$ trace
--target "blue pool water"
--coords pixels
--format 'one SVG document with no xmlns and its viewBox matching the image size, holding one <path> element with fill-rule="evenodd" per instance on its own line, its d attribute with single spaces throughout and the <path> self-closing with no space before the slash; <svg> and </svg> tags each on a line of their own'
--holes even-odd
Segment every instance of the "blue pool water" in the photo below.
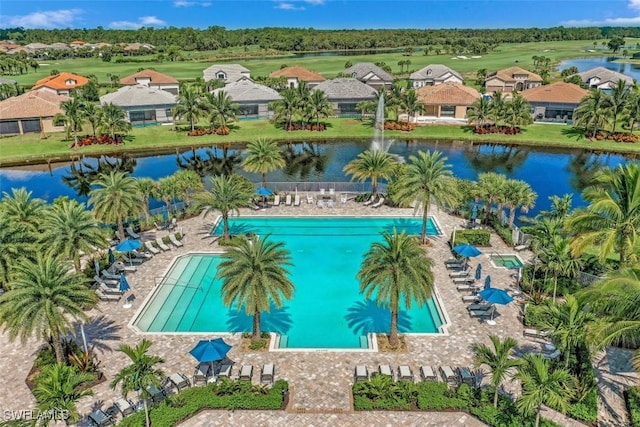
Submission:
<svg viewBox="0 0 640 427">
<path fill-rule="evenodd" d="M 293 298 L 282 307 L 261 315 L 263 331 L 278 332 L 281 336 L 281 347 L 294 348 L 358 348 L 367 346 L 366 335 L 371 332 L 389 332 L 390 312 L 363 297 L 359 291 L 359 283 L 356 278 L 363 256 L 373 241 L 380 241 L 380 231 L 396 228 L 417 235 L 421 228 L 421 218 L 270 218 L 236 218 L 231 220 L 232 234 L 255 233 L 261 236 L 269 234 L 272 240 L 284 242 L 292 257 L 291 278 L 296 288 Z M 253 319 L 244 313 L 223 306 L 220 295 L 221 281 L 215 279 L 220 257 L 210 254 L 198 254 L 179 257 L 134 324 L 144 332 L 251 332 Z M 438 331 L 443 322 L 433 300 L 419 309 L 413 304 L 411 309 L 402 308 L 399 317 L 400 332 L 419 333 L 433 333 Z M 439 233 L 431 219 L 428 225 L 429 234 Z M 212 233 L 219 235 L 223 227 L 220 223 Z"/>
</svg>

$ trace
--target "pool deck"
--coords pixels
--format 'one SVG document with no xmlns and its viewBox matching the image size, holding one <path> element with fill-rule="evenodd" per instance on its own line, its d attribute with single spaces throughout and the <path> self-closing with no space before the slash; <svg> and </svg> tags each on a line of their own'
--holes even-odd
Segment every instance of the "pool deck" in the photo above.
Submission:
<svg viewBox="0 0 640 427">
<path fill-rule="evenodd" d="M 259 381 L 260 365 L 273 362 L 276 367 L 276 378 L 288 379 L 292 390 L 289 404 L 285 412 L 261 411 L 258 419 L 253 411 L 206 411 L 183 425 L 404 425 L 484 425 L 466 414 L 456 413 L 354 413 L 350 393 L 355 365 L 367 365 L 371 372 L 380 364 L 390 364 L 393 369 L 405 364 L 411 366 L 415 375 L 421 365 L 440 366 L 472 366 L 472 345 L 480 342 L 490 344 L 489 335 L 494 334 L 502 338 L 509 336 L 519 340 L 519 352 L 541 351 L 542 342 L 523 336 L 521 301 L 498 307 L 494 325 L 470 318 L 459 293 L 449 277 L 443 261 L 451 257 L 447 240 L 454 227 L 461 227 L 465 220 L 448 215 L 433 208 L 430 212 L 437 220 L 443 232 L 441 236 L 432 236 L 428 253 L 434 261 L 434 273 L 436 285 L 450 322 L 447 336 L 407 336 L 408 349 L 406 353 L 334 352 L 265 352 L 239 353 L 240 334 L 224 336 L 225 341 L 234 346 L 227 356 L 234 362 L 234 376 L 242 364 L 254 365 L 254 382 Z M 178 224 L 184 235 L 184 247 L 159 254 L 140 266 L 137 272 L 127 274 L 134 298 L 131 308 L 123 308 L 124 299 L 117 303 L 101 302 L 97 308 L 88 313 L 92 320 L 84 327 L 89 347 L 95 346 L 107 381 L 93 387 L 94 396 L 83 398 L 78 405 L 81 414 L 88 414 L 97 402 L 106 410 L 120 393 L 109 388 L 109 383 L 117 372 L 127 364 L 128 359 L 116 350 L 121 343 L 136 345 L 144 336 L 154 342 L 149 353 L 163 357 L 165 361 L 161 366 L 167 375 L 180 371 L 190 377 L 196 364 L 188 352 L 198 340 L 212 335 L 170 335 L 140 334 L 128 325 L 175 256 L 191 252 L 215 251 L 219 249 L 209 234 L 216 216 L 191 218 Z M 0 409 L 16 411 L 35 408 L 35 402 L 24 381 L 32 365 L 39 342 L 31 340 L 23 345 L 18 341 L 10 343 L 5 333 L 0 338 L 1 352 L 0 375 L 5 385 L 11 387 L 12 393 L 0 393 Z M 623 384 L 628 384 L 636 378 L 626 365 L 627 355 L 614 350 L 598 359 L 598 366 L 602 371 L 600 385 L 608 388 L 602 393 L 607 400 L 602 412 L 609 425 L 624 425 L 626 420 L 615 420 L 621 413 L 619 397 Z M 412 216 L 414 210 L 384 207 L 376 209 L 351 201 L 331 209 L 320 209 L 305 202 L 300 207 L 284 206 L 269 208 L 263 211 L 241 210 L 241 216 L 264 215 L 300 216 L 306 215 L 393 216 Z M 473 268 L 480 262 L 483 266 L 482 282 L 487 274 L 491 275 L 493 287 L 514 290 L 517 282 L 512 270 L 492 267 L 487 254 L 492 252 L 513 253 L 494 233 L 491 238 L 492 247 L 470 262 Z M 159 237 L 167 233 L 153 230 L 142 234 L 143 239 Z M 514 393 L 518 391 L 515 383 L 506 383 L 505 390 Z M 524 250 L 518 255 L 526 262 L 532 254 Z M 562 418 L 561 425 L 582 425 Z M 85 418 L 79 425 L 88 425 Z"/>
</svg>

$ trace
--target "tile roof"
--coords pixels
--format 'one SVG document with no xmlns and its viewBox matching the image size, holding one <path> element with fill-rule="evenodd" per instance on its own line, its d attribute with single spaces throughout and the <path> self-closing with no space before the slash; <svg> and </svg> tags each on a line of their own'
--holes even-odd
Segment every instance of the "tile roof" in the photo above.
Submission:
<svg viewBox="0 0 640 427">
<path fill-rule="evenodd" d="M 247 77 L 249 76 L 250 70 L 241 65 L 237 64 L 215 64 L 203 70 L 203 77 L 205 81 L 213 80 L 217 79 L 218 72 L 223 72 L 227 77 L 225 80 L 226 83 L 231 83 Z"/>
<path fill-rule="evenodd" d="M 156 71 L 154 70 L 146 69 L 120 79 L 120 84 L 125 85 L 134 85 L 138 84 L 136 79 L 141 78 L 146 78 L 150 79 L 151 84 L 178 84 L 178 80 L 171 76 Z"/>
<path fill-rule="evenodd" d="M 9 79 L 4 78 L 0 78 L 0 84 L 5 84 L 16 85 L 17 83 L 17 81 Z"/>
<path fill-rule="evenodd" d="M 496 77 L 501 80 L 506 82 L 510 82 L 515 81 L 514 75 L 528 75 L 527 80 L 530 81 L 537 81 L 542 82 L 543 80 L 540 76 L 534 73 L 519 67 L 514 66 L 501 70 L 495 72 L 488 75 L 488 78 Z"/>
<path fill-rule="evenodd" d="M 425 67 L 410 74 L 410 80 L 421 80 L 428 79 L 439 80 L 448 73 L 450 73 L 455 76 L 462 80 L 463 80 L 462 76 L 456 71 L 444 65 L 440 64 L 430 64 Z"/>
<path fill-rule="evenodd" d="M 346 69 L 343 72 L 344 75 L 351 75 L 355 78 L 361 80 L 366 77 L 372 73 L 379 77 L 383 81 L 393 81 L 393 76 L 378 66 L 373 63 L 367 62 L 363 62 L 361 63 L 357 63 Z"/>
<path fill-rule="evenodd" d="M 577 85 L 563 82 L 558 82 L 551 84 L 537 87 L 520 92 L 520 93 L 528 102 L 566 103 L 577 104 L 590 92 L 588 90 L 584 89 Z"/>
<path fill-rule="evenodd" d="M 317 85 L 314 89 L 323 91 L 329 100 L 342 100 L 346 99 L 363 100 L 374 100 L 377 96 L 377 91 L 373 88 L 365 84 L 354 78 L 336 78 L 331 80 L 327 80 Z"/>
<path fill-rule="evenodd" d="M 38 80 L 32 89 L 33 90 L 43 87 L 45 87 L 57 90 L 73 89 L 78 86 L 81 86 L 87 84 L 89 80 L 85 77 L 66 72 L 63 72 L 59 74 L 54 76 L 49 76 L 42 79 Z M 66 84 L 66 80 L 73 80 L 77 83 L 73 84 Z"/>
<path fill-rule="evenodd" d="M 581 78 L 584 83 L 588 83 L 588 81 L 594 77 L 598 77 L 601 83 L 610 82 L 617 84 L 618 80 L 623 80 L 629 85 L 633 85 L 633 78 L 632 78 L 621 73 L 610 70 L 604 67 L 597 67 L 577 74 Z"/>
<path fill-rule="evenodd" d="M 52 117 L 61 112 L 60 103 L 69 99 L 67 96 L 59 95 L 46 91 L 31 91 L 16 97 L 12 97 L 0 102 L 0 116 L 3 120 L 45 117 Z"/>
<path fill-rule="evenodd" d="M 302 67 L 298 66 L 293 66 L 289 67 L 285 67 L 269 74 L 270 77 L 277 77 L 296 78 L 301 81 L 326 81 L 325 77 L 319 74 Z"/>
<path fill-rule="evenodd" d="M 105 104 L 110 103 L 122 107 L 144 106 L 161 105 L 174 105 L 177 103 L 175 95 L 163 90 L 155 88 L 151 88 L 143 85 L 133 85 L 119 88 L 116 92 L 109 93 L 100 97 L 101 104 Z"/>
<path fill-rule="evenodd" d="M 248 79 L 244 79 L 228 84 L 222 88 L 216 89 L 211 93 L 216 94 L 221 91 L 224 91 L 235 102 L 269 102 L 282 99 L 281 95 L 275 90 L 266 86 L 257 84 Z"/>
<path fill-rule="evenodd" d="M 471 105 L 482 96 L 476 89 L 459 83 L 450 82 L 446 82 L 441 84 L 432 86 L 423 86 L 416 90 L 417 99 L 426 105 L 454 105 L 469 106 Z"/>
</svg>

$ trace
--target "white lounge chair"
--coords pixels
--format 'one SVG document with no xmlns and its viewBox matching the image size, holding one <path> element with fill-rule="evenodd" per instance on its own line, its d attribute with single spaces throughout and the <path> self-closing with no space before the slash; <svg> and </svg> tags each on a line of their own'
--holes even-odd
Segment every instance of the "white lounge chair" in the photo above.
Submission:
<svg viewBox="0 0 640 427">
<path fill-rule="evenodd" d="M 285 206 L 291 206 L 292 204 L 292 198 L 290 194 L 287 194 L 285 200 Z"/>
<path fill-rule="evenodd" d="M 477 303 L 481 301 L 481 297 L 480 297 L 476 295 L 464 295 L 460 298 L 462 298 L 463 303 Z"/>
<path fill-rule="evenodd" d="M 326 189 L 322 188 L 320 190 L 320 195 L 323 196 L 325 195 L 325 190 Z"/>
<path fill-rule="evenodd" d="M 440 373 L 443 380 L 449 384 L 453 384 L 453 385 L 457 384 L 458 377 L 452 368 L 448 366 L 443 366 L 441 367 L 440 368 Z"/>
<path fill-rule="evenodd" d="M 306 196 L 307 202 L 308 204 L 312 204 L 314 203 L 314 199 L 312 195 L 308 195 Z"/>
<path fill-rule="evenodd" d="M 527 244 L 518 245 L 514 247 L 514 250 L 518 251 L 522 251 L 529 248 L 529 243 L 525 243 Z"/>
<path fill-rule="evenodd" d="M 322 209 L 323 208 L 325 207 L 325 204 L 323 200 L 318 200 L 317 205 L 317 207 Z"/>
<path fill-rule="evenodd" d="M 119 399 L 117 399 L 114 403 L 115 408 L 116 407 L 123 417 L 125 417 L 135 412 L 135 408 L 133 404 L 130 400 L 122 398 Z"/>
<path fill-rule="evenodd" d="M 141 236 L 133 231 L 132 227 L 127 227 L 126 230 L 127 234 L 132 238 L 135 239 L 139 239 L 140 237 Z"/>
<path fill-rule="evenodd" d="M 93 279 L 100 285 L 103 285 L 108 287 L 111 286 L 117 286 L 119 283 L 119 279 L 116 280 L 112 279 L 108 279 L 97 276 L 99 275 L 94 275 Z"/>
<path fill-rule="evenodd" d="M 192 382 L 195 387 L 198 383 L 207 384 L 208 380 L 212 373 L 211 370 L 211 363 L 201 363 L 197 365 L 194 371 Z"/>
<path fill-rule="evenodd" d="M 280 204 L 280 195 L 275 195 L 274 197 L 273 206 L 279 206 Z"/>
<path fill-rule="evenodd" d="M 549 335 L 548 331 L 542 331 L 535 329 L 531 329 L 527 328 L 529 329 L 524 329 L 524 333 L 523 331 L 524 336 L 527 336 L 535 338 L 545 338 Z"/>
<path fill-rule="evenodd" d="M 132 264 L 141 264 L 147 259 L 135 257 L 131 257 L 127 255 L 122 255 L 122 259 L 127 263 L 131 265 Z"/>
<path fill-rule="evenodd" d="M 242 365 L 240 370 L 238 379 L 241 380 L 251 381 L 252 380 L 253 372 L 253 365 Z"/>
<path fill-rule="evenodd" d="M 355 367 L 354 378 L 355 382 L 360 381 L 365 381 L 369 379 L 369 374 L 368 369 L 366 366 L 362 365 L 358 365 Z"/>
<path fill-rule="evenodd" d="M 335 190 L 334 188 L 330 188 L 329 191 L 329 195 L 333 196 L 335 194 Z"/>
<path fill-rule="evenodd" d="M 297 193 L 294 198 L 294 200 L 293 205 L 296 206 L 300 206 L 300 197 Z"/>
<path fill-rule="evenodd" d="M 99 291 L 96 293 L 98 294 L 98 298 L 102 301 L 112 302 L 116 302 L 120 300 L 122 298 L 122 294 L 105 294 Z"/>
<path fill-rule="evenodd" d="M 185 245 L 180 241 L 178 240 L 175 234 L 170 234 L 169 237 L 170 240 L 173 245 L 179 248 L 179 247 L 183 247 Z"/>
<path fill-rule="evenodd" d="M 383 364 L 383 365 L 379 365 L 377 374 L 375 375 L 385 375 L 389 376 L 393 379 L 394 378 L 393 371 L 390 366 L 391 365 Z"/>
<path fill-rule="evenodd" d="M 151 241 L 145 241 L 144 244 L 147 250 L 153 254 L 158 254 L 162 251 L 158 250 L 155 246 L 154 247 Z"/>
<path fill-rule="evenodd" d="M 189 380 L 184 374 L 180 373 L 175 373 L 168 377 L 168 378 L 171 383 L 178 389 L 178 391 L 182 390 L 182 389 L 190 387 L 190 383 Z"/>
<path fill-rule="evenodd" d="M 437 381 L 437 374 L 435 370 L 430 366 L 421 366 L 420 369 L 420 375 L 423 381 Z"/>
<path fill-rule="evenodd" d="M 341 199 L 340 200 L 342 204 L 346 204 L 348 199 L 347 195 L 341 195 Z"/>
<path fill-rule="evenodd" d="M 100 292 L 101 292 L 106 295 L 119 295 L 121 296 L 123 294 L 119 289 L 118 287 L 110 287 L 103 284 L 100 284 L 98 288 Z"/>
<path fill-rule="evenodd" d="M 335 206 L 335 204 L 333 200 L 328 200 L 326 204 L 327 207 L 330 208 L 334 208 Z"/>
<path fill-rule="evenodd" d="M 449 273 L 449 277 L 452 278 L 465 278 L 469 276 L 469 271 L 463 270 L 465 271 L 453 271 Z"/>
<path fill-rule="evenodd" d="M 382 197 L 374 204 L 370 206 L 373 208 L 377 208 L 381 207 L 384 203 L 386 198 Z"/>
<path fill-rule="evenodd" d="M 171 248 L 165 244 L 164 243 L 162 239 L 163 238 L 158 237 L 155 242 L 161 250 L 165 251 L 169 251 Z"/>
<path fill-rule="evenodd" d="M 475 282 L 475 278 L 473 277 L 456 277 L 452 279 L 452 280 L 454 284 L 471 284 Z"/>
<path fill-rule="evenodd" d="M 372 195 L 368 200 L 363 203 L 364 206 L 368 206 L 372 204 L 373 202 L 374 204 L 375 199 L 376 198 Z"/>
<path fill-rule="evenodd" d="M 262 366 L 262 368 L 260 376 L 260 380 L 261 384 L 273 384 L 274 382 L 275 370 L 274 364 L 269 363 Z"/>
<path fill-rule="evenodd" d="M 398 368 L 398 380 L 402 380 L 413 381 L 414 377 L 413 373 L 411 369 L 408 365 L 400 365 Z"/>
<path fill-rule="evenodd" d="M 226 377 L 224 378 L 229 378 L 231 377 L 232 369 L 232 365 L 228 364 L 224 364 L 220 366 L 220 369 L 218 375 L 219 378 Z"/>
<path fill-rule="evenodd" d="M 464 285 L 457 285 L 456 288 L 459 292 L 470 292 L 475 293 L 479 291 L 480 289 L 480 287 L 475 285 L 466 285 L 462 284 Z"/>
</svg>

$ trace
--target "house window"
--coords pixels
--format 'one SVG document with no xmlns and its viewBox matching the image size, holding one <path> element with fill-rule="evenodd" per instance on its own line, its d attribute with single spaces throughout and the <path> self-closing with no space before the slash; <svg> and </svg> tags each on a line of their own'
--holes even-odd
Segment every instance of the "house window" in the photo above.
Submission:
<svg viewBox="0 0 640 427">
<path fill-rule="evenodd" d="M 77 82 L 78 81 L 71 79 L 69 79 L 65 81 L 65 84 L 69 86 L 71 85 L 75 85 Z"/>
<path fill-rule="evenodd" d="M 240 105 L 239 108 L 239 114 L 242 116 L 257 116 L 259 111 L 258 105 L 256 104 L 254 105 Z"/>
<path fill-rule="evenodd" d="M 426 73 L 428 75 L 426 76 L 431 76 L 432 74 L 432 70 L 430 69 L 428 69 Z"/>
<path fill-rule="evenodd" d="M 443 117 L 455 117 L 455 111 L 456 107 L 451 105 L 442 105 L 440 111 L 440 116 Z"/>
<path fill-rule="evenodd" d="M 222 72 L 218 72 L 220 73 L 217 73 L 216 78 L 221 80 L 225 80 L 226 78 L 226 74 Z"/>
<path fill-rule="evenodd" d="M 356 108 L 357 103 L 338 103 L 338 109 L 341 114 L 348 113 L 358 113 L 357 109 Z"/>
<path fill-rule="evenodd" d="M 41 130 L 40 123 L 40 119 L 24 119 L 26 120 L 22 120 L 22 123 L 23 133 L 31 133 L 40 132 Z"/>
<path fill-rule="evenodd" d="M 17 120 L 14 120 L 10 121 L 0 121 L 0 134 L 19 134 L 20 132 Z"/>
<path fill-rule="evenodd" d="M 129 113 L 130 123 L 142 123 L 147 122 L 156 121 L 156 110 L 143 110 L 141 111 L 130 111 Z"/>
</svg>

